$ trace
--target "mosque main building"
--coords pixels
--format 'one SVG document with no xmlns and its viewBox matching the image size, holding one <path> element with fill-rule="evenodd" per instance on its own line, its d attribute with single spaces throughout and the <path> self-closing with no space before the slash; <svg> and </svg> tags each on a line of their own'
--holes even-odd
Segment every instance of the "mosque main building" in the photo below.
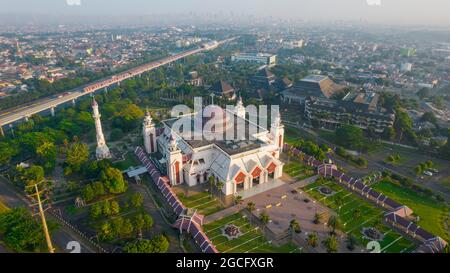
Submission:
<svg viewBox="0 0 450 273">
<path fill-rule="evenodd" d="M 237 104 L 232 111 L 216 105 L 209 105 L 199 112 L 169 119 L 162 121 L 163 129 L 157 130 L 149 114 L 146 115 L 143 126 L 144 141 L 146 152 L 156 156 L 159 166 L 166 172 L 172 186 L 185 183 L 191 187 L 214 179 L 216 183 L 221 182 L 222 192 L 226 195 L 230 195 L 245 191 L 260 184 L 272 183 L 282 175 L 283 163 L 278 159 L 283 148 L 284 136 L 284 127 L 278 114 L 273 118 L 269 131 L 246 118 L 246 110 L 240 98 Z M 177 124 L 182 120 L 192 122 L 192 126 L 178 128 Z M 235 136 L 244 129 L 245 131 L 244 137 L 230 138 L 225 136 Z M 193 137 L 200 131 L 202 136 Z M 202 128 L 198 128 L 197 124 L 201 124 Z"/>
</svg>

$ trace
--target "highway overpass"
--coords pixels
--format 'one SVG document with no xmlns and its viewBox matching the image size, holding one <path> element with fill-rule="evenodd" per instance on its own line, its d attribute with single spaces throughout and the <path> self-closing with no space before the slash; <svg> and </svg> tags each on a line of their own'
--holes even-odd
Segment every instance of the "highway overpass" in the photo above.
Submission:
<svg viewBox="0 0 450 273">
<path fill-rule="evenodd" d="M 95 92 L 121 82 L 127 79 L 140 75 L 145 72 L 149 71 L 194 54 L 214 49 L 223 44 L 231 41 L 237 38 L 237 37 L 232 38 L 217 42 L 212 42 L 205 44 L 201 47 L 181 53 L 171 56 L 166 57 L 162 59 L 138 66 L 112 76 L 109 76 L 91 83 L 69 91 L 62 94 L 57 97 L 53 97 L 39 100 L 36 102 L 29 105 L 13 109 L 7 110 L 0 114 L 0 134 L 4 135 L 3 130 L 3 126 L 14 123 L 15 122 L 24 119 L 26 120 L 33 115 L 50 109 L 53 115 L 56 107 L 59 105 L 70 102 L 74 104 L 78 98 Z"/>
</svg>

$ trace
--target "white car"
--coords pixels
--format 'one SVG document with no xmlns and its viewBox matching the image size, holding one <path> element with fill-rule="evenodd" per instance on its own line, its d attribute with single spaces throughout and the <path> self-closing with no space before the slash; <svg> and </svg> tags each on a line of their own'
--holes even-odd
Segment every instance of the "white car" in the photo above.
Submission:
<svg viewBox="0 0 450 273">
<path fill-rule="evenodd" d="M 433 176 L 433 173 L 432 173 L 428 171 L 424 171 L 423 173 L 428 176 Z"/>
</svg>

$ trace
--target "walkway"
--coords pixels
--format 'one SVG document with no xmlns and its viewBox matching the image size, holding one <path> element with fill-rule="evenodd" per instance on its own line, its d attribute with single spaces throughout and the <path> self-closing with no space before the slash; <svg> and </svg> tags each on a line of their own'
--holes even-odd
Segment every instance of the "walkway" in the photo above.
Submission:
<svg viewBox="0 0 450 273">
<path fill-rule="evenodd" d="M 241 195 L 242 199 L 246 199 L 266 191 L 276 188 L 285 184 L 281 179 L 270 179 L 269 182 L 268 182 L 261 184 L 256 185 L 252 187 L 251 188 L 241 192 L 238 192 L 237 195 Z"/>
</svg>

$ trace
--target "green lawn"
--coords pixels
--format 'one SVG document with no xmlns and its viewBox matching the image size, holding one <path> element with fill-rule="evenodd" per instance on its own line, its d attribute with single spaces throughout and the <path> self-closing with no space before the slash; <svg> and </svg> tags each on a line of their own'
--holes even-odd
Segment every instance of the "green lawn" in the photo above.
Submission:
<svg viewBox="0 0 450 273">
<path fill-rule="evenodd" d="M 283 171 L 293 178 L 298 180 L 302 180 L 309 177 L 313 176 L 315 172 L 312 168 L 300 163 L 293 157 L 290 157 L 290 162 L 283 167 Z"/>
<path fill-rule="evenodd" d="M 142 165 L 138 160 L 134 154 L 135 153 L 129 152 L 125 155 L 125 160 L 113 163 L 113 167 L 117 168 L 122 171 L 127 169 L 131 166 L 135 166 L 134 167 Z"/>
<path fill-rule="evenodd" d="M 365 238 L 361 232 L 364 227 L 375 227 L 384 234 L 384 238 L 380 243 L 382 252 L 393 253 L 406 252 L 410 252 L 416 248 L 415 243 L 403 237 L 397 232 L 393 230 L 383 222 L 383 216 L 385 212 L 341 186 L 332 181 L 321 179 L 302 188 L 308 194 L 315 199 L 332 209 L 336 212 L 342 224 L 341 230 L 356 237 L 361 246 L 366 246 L 370 240 Z M 332 189 L 336 193 L 328 197 L 320 193 L 318 189 L 321 186 L 326 186 Z M 337 204 L 338 200 L 342 200 L 341 204 Z M 327 221 L 326 218 L 321 221 Z M 356 209 L 359 213 L 355 212 Z"/>
<path fill-rule="evenodd" d="M 204 229 L 209 238 L 220 252 L 225 253 L 297 253 L 301 251 L 294 245 L 290 243 L 279 247 L 272 245 L 270 241 L 266 240 L 259 228 L 249 223 L 249 222 L 242 213 L 237 213 L 211 223 L 204 225 Z M 241 234 L 238 238 L 229 240 L 228 238 L 222 235 L 221 228 L 228 224 L 232 224 L 239 227 Z"/>
<path fill-rule="evenodd" d="M 215 197 L 211 197 L 210 193 L 204 192 L 188 196 L 186 196 L 182 193 L 177 194 L 180 200 L 186 207 L 194 209 L 197 209 L 199 213 L 205 215 L 209 215 L 221 210 L 222 208 L 217 198 Z"/>
<path fill-rule="evenodd" d="M 387 180 L 383 180 L 373 186 L 374 189 L 409 207 L 414 211 L 414 214 L 420 217 L 419 225 L 433 234 L 441 237 L 447 241 L 450 239 L 449 231 L 445 229 L 444 221 L 448 211 L 448 209 L 444 203 L 439 202 L 431 197 L 422 195 L 410 189 L 401 186 Z"/>
<path fill-rule="evenodd" d="M 286 126 L 285 129 L 285 137 L 284 141 L 289 144 L 294 146 L 298 144 L 298 143 L 301 139 L 306 140 L 313 140 L 315 139 L 314 136 L 313 136 L 308 133 L 297 128 L 292 127 L 290 126 Z"/>
</svg>

